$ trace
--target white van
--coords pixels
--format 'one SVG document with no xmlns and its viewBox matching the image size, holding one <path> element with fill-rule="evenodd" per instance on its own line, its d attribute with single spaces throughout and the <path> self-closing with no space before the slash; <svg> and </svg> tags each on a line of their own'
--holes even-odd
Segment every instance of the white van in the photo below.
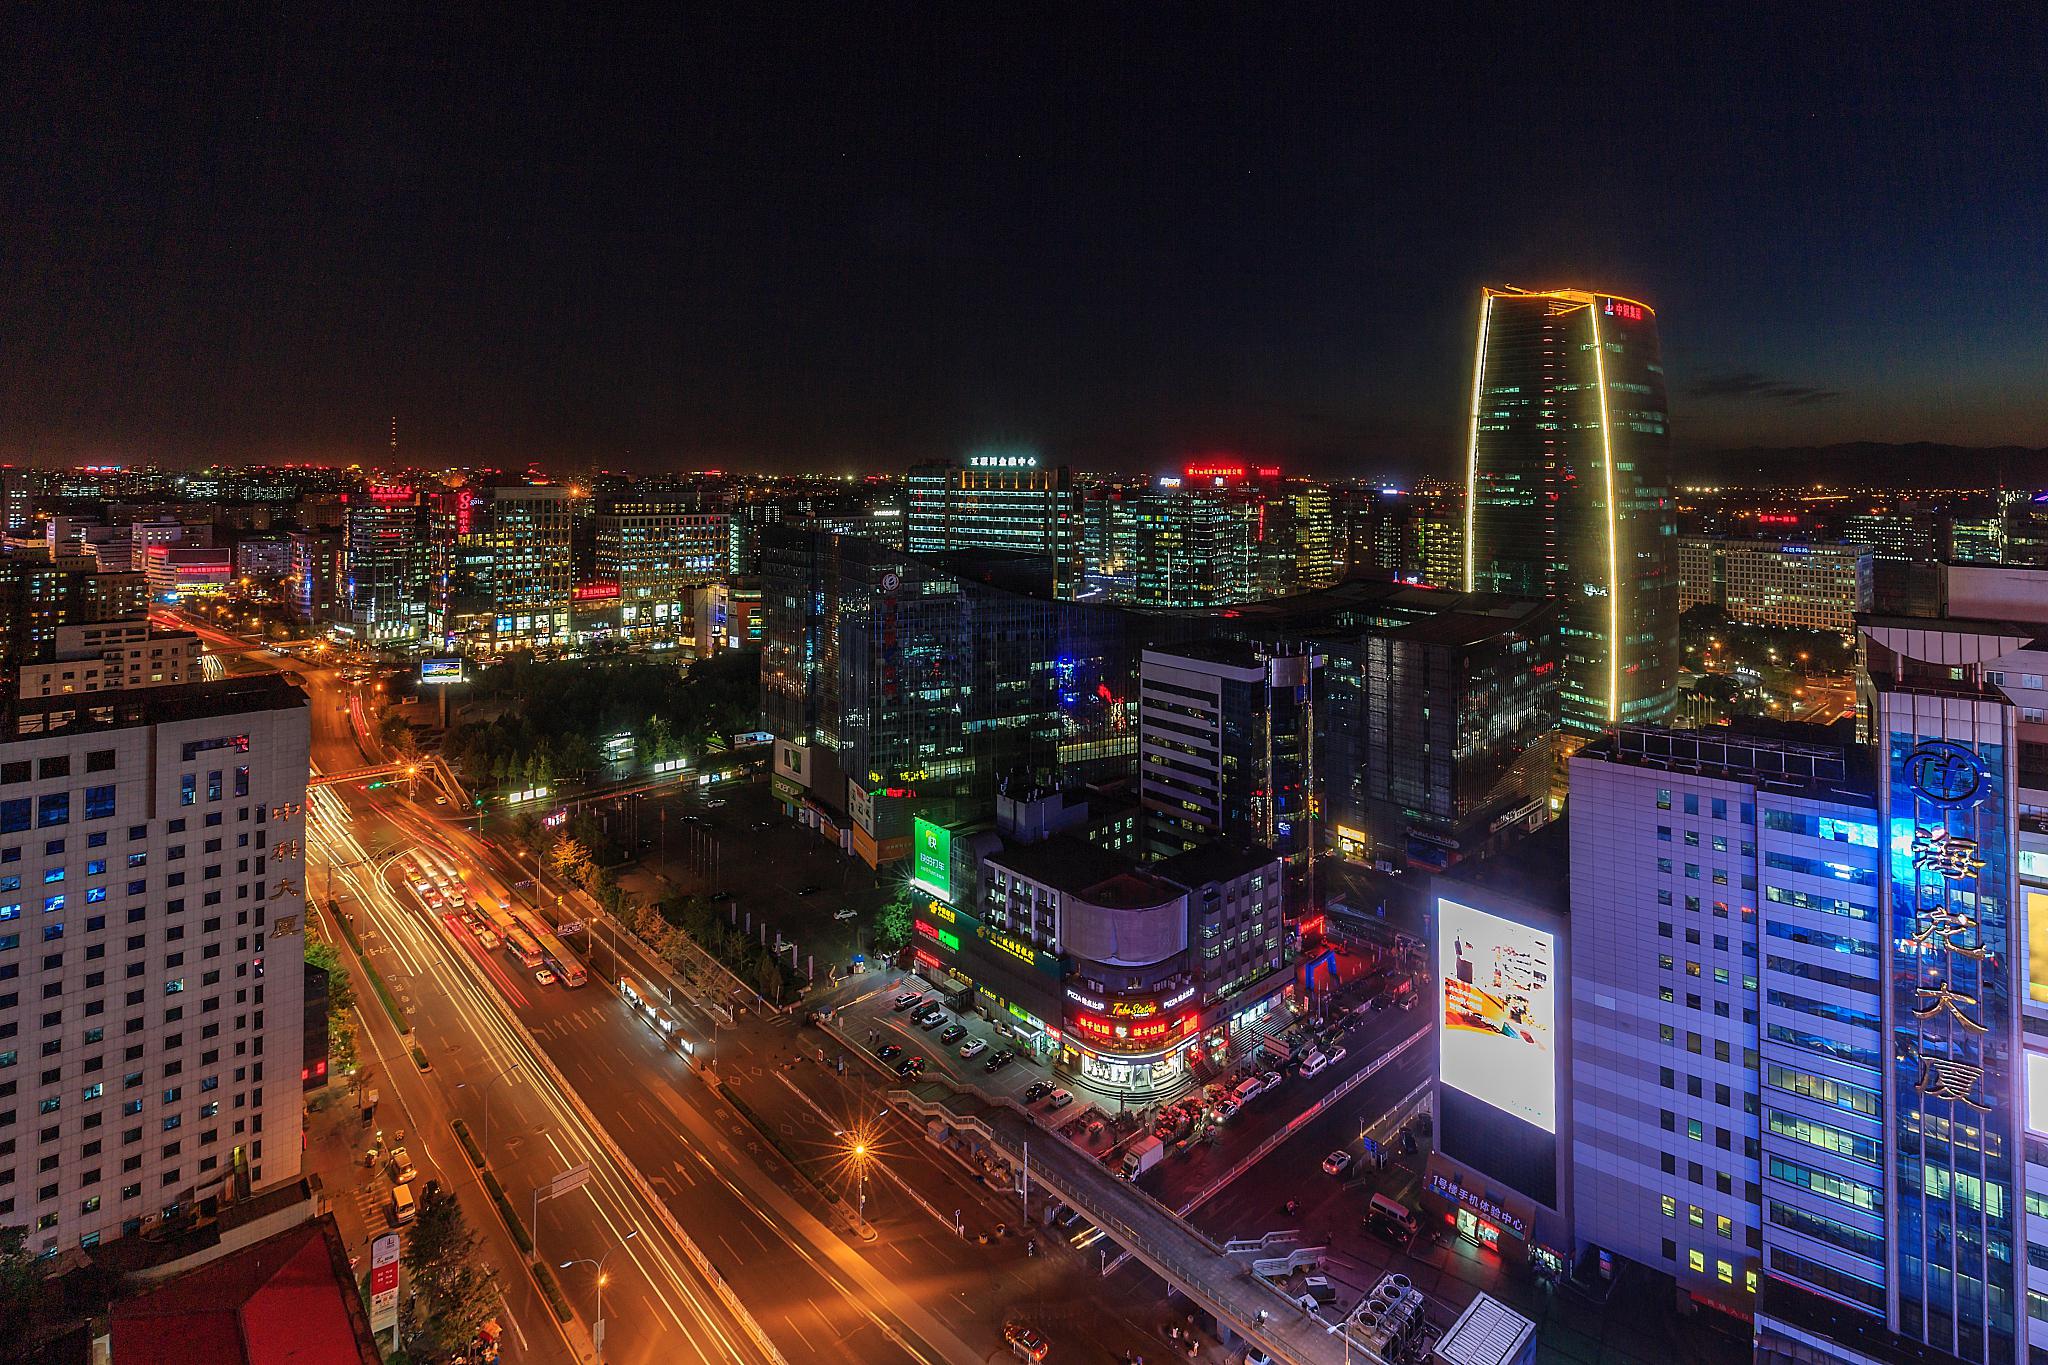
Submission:
<svg viewBox="0 0 2048 1365">
<path fill-rule="evenodd" d="M 416 1205 L 409 1184 L 402 1182 L 394 1185 L 391 1195 L 391 1211 L 394 1222 L 401 1225 L 413 1220 L 416 1214 Z"/>
<path fill-rule="evenodd" d="M 1304 1061 L 1301 1068 L 1301 1074 L 1305 1077 L 1314 1077 L 1329 1064 L 1328 1058 L 1322 1053 L 1318 1051 L 1310 1054 Z"/>
<path fill-rule="evenodd" d="M 1242 1080 L 1230 1094 L 1240 1107 L 1262 1093 L 1265 1088 L 1263 1080 L 1256 1075 Z"/>
</svg>

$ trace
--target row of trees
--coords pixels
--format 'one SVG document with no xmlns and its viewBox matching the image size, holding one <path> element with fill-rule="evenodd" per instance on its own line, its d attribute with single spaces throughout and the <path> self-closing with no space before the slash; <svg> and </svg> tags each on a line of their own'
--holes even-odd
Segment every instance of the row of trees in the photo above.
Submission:
<svg viewBox="0 0 2048 1365">
<path fill-rule="evenodd" d="M 453 728 L 444 750 L 473 783 L 500 786 L 547 785 L 596 773 L 604 764 L 603 740 L 622 733 L 633 736 L 635 760 L 643 765 L 723 747 L 730 733 L 753 728 L 757 718 L 759 654 L 733 650 L 682 669 L 629 657 L 542 663 L 522 654 L 479 671 L 472 684 L 475 701 L 505 703 L 494 719 Z"/>
<path fill-rule="evenodd" d="M 305 961 L 326 972 L 328 985 L 327 1014 L 327 1034 L 330 1075 L 349 1073 L 355 1069 L 358 1059 L 355 1025 L 352 1010 L 354 1005 L 353 986 L 338 952 L 332 943 L 308 935 L 305 939 Z"/>
</svg>

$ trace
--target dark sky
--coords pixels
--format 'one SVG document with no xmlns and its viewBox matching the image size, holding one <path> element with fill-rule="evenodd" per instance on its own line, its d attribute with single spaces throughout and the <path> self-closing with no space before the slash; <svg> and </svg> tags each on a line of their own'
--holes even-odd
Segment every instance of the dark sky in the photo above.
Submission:
<svg viewBox="0 0 2048 1365">
<path fill-rule="evenodd" d="M 1858 439 L 2048 443 L 2048 41 L 2031 5 L 1949 6 L 1923 28 L 1872 17 L 1896 5 L 1619 8 L 1526 5 L 1397 30 L 1370 5 L 1315 9 L 1328 23 L 1278 26 L 1290 6 L 867 7 L 667 4 L 644 20 L 516 13 L 507 6 L 352 3 L 299 8 L 11 6 L 0 39 L 0 453 L 43 459 L 377 458 L 393 413 L 414 457 L 667 467 L 888 468 L 988 441 L 1029 442 L 1083 467 L 1156 468 L 1195 450 L 1234 449 L 1331 475 L 1449 469 L 1459 443 L 1478 285 L 1573 283 L 1631 293 L 1659 306 L 1680 449 Z"/>
</svg>

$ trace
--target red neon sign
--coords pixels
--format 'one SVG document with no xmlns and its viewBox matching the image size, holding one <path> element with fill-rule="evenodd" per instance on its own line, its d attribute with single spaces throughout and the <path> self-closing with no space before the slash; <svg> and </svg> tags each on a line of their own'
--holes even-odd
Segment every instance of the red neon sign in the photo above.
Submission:
<svg viewBox="0 0 2048 1365">
<path fill-rule="evenodd" d="M 620 583 L 599 581 L 577 585 L 572 588 L 572 600 L 580 602 L 587 602 L 609 600 L 621 596 Z"/>
<path fill-rule="evenodd" d="M 1645 315 L 1644 307 L 1637 304 L 1610 298 L 1605 309 L 1607 315 L 1633 321 L 1642 321 Z"/>
<path fill-rule="evenodd" d="M 407 485 L 371 485 L 367 491 L 372 502 L 387 504 L 409 502 L 414 496 L 414 489 Z"/>
<path fill-rule="evenodd" d="M 1192 464 L 1184 467 L 1183 474 L 1186 479 L 1214 478 L 1233 479 L 1244 479 L 1247 475 L 1247 467 L 1240 464 Z"/>
</svg>

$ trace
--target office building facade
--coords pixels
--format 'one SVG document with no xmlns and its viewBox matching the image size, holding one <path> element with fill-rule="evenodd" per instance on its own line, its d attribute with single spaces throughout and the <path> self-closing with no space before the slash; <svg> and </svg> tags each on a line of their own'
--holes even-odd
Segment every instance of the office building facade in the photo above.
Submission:
<svg viewBox="0 0 2048 1365">
<path fill-rule="evenodd" d="M 1218 640 L 1171 649 L 1145 649 L 1140 672 L 1138 779 L 1147 839 L 1154 856 L 1167 857 L 1222 838 L 1253 842 L 1275 849 L 1291 869 L 1301 870 L 1319 847 L 1316 684 L 1322 657 L 1303 649 L 1262 649 L 1240 641 Z"/>
<path fill-rule="evenodd" d="M 731 534 L 724 514 L 702 512 L 694 504 L 621 499 L 609 502 L 593 517 L 594 582 L 618 587 L 622 630 L 626 638 L 637 642 L 677 641 L 702 632 L 692 624 L 692 595 L 726 576 Z"/>
<path fill-rule="evenodd" d="M 913 554 L 937 554 L 960 550 L 993 550 L 1048 558 L 1053 564 L 1053 595 L 1068 598 L 1077 595 L 1082 575 L 1081 494 L 1066 466 L 1042 467 L 1038 456 L 1027 452 L 986 452 L 969 455 L 962 466 L 944 460 L 912 466 L 906 480 L 903 522 L 904 547 Z"/>
<path fill-rule="evenodd" d="M 1534 291 L 1489 288 L 1483 291 L 1470 418 L 1464 548 L 1465 590 L 1562 599 L 1562 725 L 1575 736 L 1590 736 L 1617 724 L 1661 722 L 1675 706 L 1678 663 L 1674 505 L 1670 493 L 1666 399 L 1654 310 L 1635 301 L 1578 290 Z"/>
<path fill-rule="evenodd" d="M 1622 1256 L 1668 1275 L 1695 1301 L 1749 1319 L 1767 1273 L 1808 1298 L 1869 1306 L 1882 1295 L 1886 1139 L 1878 1109 L 1884 1091 L 1879 816 L 1865 755 L 1810 729 L 1803 737 L 1625 727 L 1571 759 L 1572 988 L 1575 1229 L 1580 1247 Z"/>
<path fill-rule="evenodd" d="M 175 1222 L 210 1196 L 237 1196 L 296 1177 L 300 1170 L 301 1057 L 308 724 L 304 695 L 274 675 L 222 682 L 16 701 L 0 756 L 0 944 L 0 1015 L 11 1035 L 0 1041 L 0 1073 L 11 1097 L 0 1108 L 0 1222 L 26 1227 L 31 1251 L 48 1256 Z"/>
<path fill-rule="evenodd" d="M 519 649 L 552 652 L 567 648 L 571 639 L 570 602 L 573 577 L 572 546 L 573 506 L 570 490 L 556 486 L 532 485 L 492 488 L 484 494 L 473 545 L 481 560 L 479 575 L 486 596 L 481 645 L 487 652 L 500 653 Z"/>
<path fill-rule="evenodd" d="M 341 567 L 343 627 L 359 639 L 375 644 L 406 644 L 422 640 L 428 627 L 427 555 L 419 494 L 409 485 L 371 483 L 362 490 L 345 494 Z"/>
<path fill-rule="evenodd" d="M 1678 545 L 1680 611 L 1702 603 L 1718 607 L 1734 622 L 1767 627 L 1825 631 L 1845 636 L 1852 634 L 1856 617 L 1873 609 L 1873 551 L 1870 545 L 1844 542 L 1786 542 L 1681 536 Z"/>
</svg>

